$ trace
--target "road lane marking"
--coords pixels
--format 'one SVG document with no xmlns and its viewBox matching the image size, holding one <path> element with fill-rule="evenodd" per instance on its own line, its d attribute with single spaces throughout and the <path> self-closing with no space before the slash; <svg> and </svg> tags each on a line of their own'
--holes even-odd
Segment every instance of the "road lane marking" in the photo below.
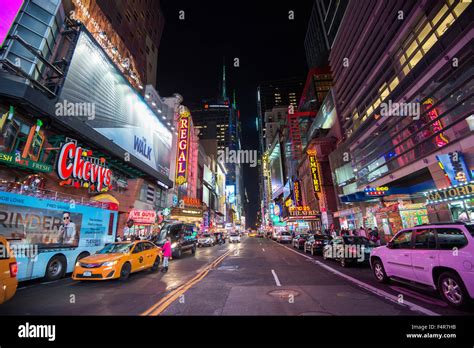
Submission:
<svg viewBox="0 0 474 348">
<path fill-rule="evenodd" d="M 448 307 L 448 304 L 442 301 L 435 298 L 431 298 L 420 293 L 415 292 L 410 289 L 406 289 L 401 287 L 395 286 L 390 286 L 391 289 L 400 293 L 414 298 L 418 300 L 426 303 L 443 307 Z"/>
<path fill-rule="evenodd" d="M 430 316 L 440 316 L 440 314 L 432 311 L 428 309 L 406 300 L 401 303 L 399 301 L 399 297 L 391 294 L 385 291 L 363 282 L 346 274 L 335 269 L 321 262 L 288 247 L 280 244 L 279 245 L 297 254 L 306 258 L 314 261 L 314 263 L 327 270 L 355 284 L 364 289 L 399 305 L 408 307 L 411 311 L 417 311 Z"/>
<path fill-rule="evenodd" d="M 165 310 L 177 299 L 193 286 L 203 279 L 207 275 L 211 269 L 215 268 L 224 258 L 230 254 L 232 250 L 228 250 L 226 253 L 220 256 L 205 268 L 193 278 L 172 291 L 140 315 L 145 316 L 156 316 L 160 314 Z"/>
<path fill-rule="evenodd" d="M 275 271 L 272 268 L 271 273 L 272 273 L 277 286 L 280 287 L 281 287 L 281 284 L 277 275 Z"/>
</svg>

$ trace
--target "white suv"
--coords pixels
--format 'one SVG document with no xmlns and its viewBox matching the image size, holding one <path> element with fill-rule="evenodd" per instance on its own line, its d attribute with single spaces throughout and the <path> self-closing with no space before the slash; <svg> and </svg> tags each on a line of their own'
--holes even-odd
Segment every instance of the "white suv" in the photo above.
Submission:
<svg viewBox="0 0 474 348">
<path fill-rule="evenodd" d="M 416 285 L 421 285 L 438 290 L 442 298 L 453 307 L 461 307 L 467 305 L 474 296 L 474 226 L 462 223 L 442 223 L 421 225 L 399 231 L 387 245 L 373 249 L 370 256 L 370 265 L 378 282 L 386 282 L 390 279 L 412 282 Z"/>
</svg>

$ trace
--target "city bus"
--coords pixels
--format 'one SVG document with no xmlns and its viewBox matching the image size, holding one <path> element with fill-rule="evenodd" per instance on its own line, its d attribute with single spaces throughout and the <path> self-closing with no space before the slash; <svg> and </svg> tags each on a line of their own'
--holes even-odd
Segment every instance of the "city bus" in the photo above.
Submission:
<svg viewBox="0 0 474 348">
<path fill-rule="evenodd" d="M 117 226 L 118 212 L 105 203 L 95 202 L 79 203 L 71 199 L 48 197 L 37 195 L 28 195 L 9 192 L 0 192 L 0 234 L 8 240 L 17 260 L 18 266 L 18 272 L 17 276 L 19 281 L 43 278 L 48 281 L 56 280 L 73 271 L 75 265 L 78 260 L 94 253 L 115 240 Z"/>
</svg>

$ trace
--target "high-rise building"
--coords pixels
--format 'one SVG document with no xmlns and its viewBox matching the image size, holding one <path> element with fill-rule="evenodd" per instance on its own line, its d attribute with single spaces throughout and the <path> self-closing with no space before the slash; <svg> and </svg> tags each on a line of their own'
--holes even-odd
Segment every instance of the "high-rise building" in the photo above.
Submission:
<svg viewBox="0 0 474 348">
<path fill-rule="evenodd" d="M 227 96 L 225 76 L 225 67 L 224 65 L 221 86 L 221 92 L 220 97 L 204 99 L 198 103 L 190 106 L 191 112 L 193 116 L 194 127 L 199 133 L 200 141 L 208 155 L 218 160 L 231 151 L 239 151 L 241 148 L 241 130 L 239 118 L 240 113 L 237 107 L 235 97 L 235 92 L 232 100 Z M 228 199 L 229 203 L 234 205 L 233 209 L 239 219 L 243 214 L 244 191 L 242 177 L 242 168 L 240 164 L 231 162 L 224 158 L 226 173 L 226 183 Z"/>
<path fill-rule="evenodd" d="M 338 31 L 349 1 L 347 0 L 338 1 L 320 0 L 315 0 L 309 22 L 304 44 L 305 48 L 308 66 L 310 68 L 326 65 L 330 50 L 332 46 Z"/>
<path fill-rule="evenodd" d="M 351 228 L 362 226 L 369 227 L 378 226 L 386 239 L 401 229 L 424 223 L 455 220 L 474 221 L 473 195 L 465 189 L 471 180 L 474 161 L 474 126 L 472 120 L 472 97 L 468 94 L 472 87 L 472 46 L 469 33 L 473 20 L 472 2 L 450 0 L 428 1 L 419 4 L 414 2 L 381 2 L 372 0 L 361 2 L 350 2 L 339 32 L 330 53 L 330 61 L 334 79 L 335 103 L 344 138 L 337 148 L 329 157 L 339 200 L 339 210 L 335 215 L 343 227 Z M 350 62 L 344 66 L 344 57 Z M 450 197 L 443 200 L 438 197 Z"/>
<path fill-rule="evenodd" d="M 291 105 L 296 109 L 302 93 L 305 82 L 304 78 L 298 77 L 291 77 L 291 78 L 261 82 L 257 89 L 257 110 L 259 121 L 258 119 L 259 126 L 260 150 L 262 154 L 265 150 L 265 139 L 266 135 L 265 118 L 265 112 L 277 107 L 287 107 Z"/>
<path fill-rule="evenodd" d="M 159 0 L 143 0 L 139 1 L 119 0 L 94 0 L 99 8 L 100 8 L 110 23 L 113 29 L 122 39 L 134 58 L 136 64 L 136 68 L 142 80 L 144 85 L 151 84 L 156 88 L 157 67 L 159 48 L 165 21 Z"/>
</svg>

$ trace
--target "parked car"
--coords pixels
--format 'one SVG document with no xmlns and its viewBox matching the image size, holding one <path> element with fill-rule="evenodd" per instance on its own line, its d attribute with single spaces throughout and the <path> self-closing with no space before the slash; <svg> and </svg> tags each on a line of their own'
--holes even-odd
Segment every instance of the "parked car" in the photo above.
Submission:
<svg viewBox="0 0 474 348">
<path fill-rule="evenodd" d="M 311 236 L 307 234 L 300 234 L 298 235 L 297 235 L 293 238 L 292 243 L 293 248 L 300 249 L 304 249 L 304 247 L 306 240 Z"/>
<path fill-rule="evenodd" d="M 280 243 L 291 243 L 292 241 L 292 237 L 291 233 L 287 232 L 280 232 L 277 237 L 277 242 Z"/>
<path fill-rule="evenodd" d="M 214 246 L 216 242 L 215 238 L 213 235 L 206 233 L 208 234 L 203 234 L 198 237 L 197 242 L 197 247 L 206 246 Z"/>
<path fill-rule="evenodd" d="M 239 233 L 237 232 L 233 232 L 231 233 L 230 234 L 229 239 L 229 243 L 239 243 L 241 242 L 241 238 Z"/>
<path fill-rule="evenodd" d="M 323 259 L 334 259 L 339 261 L 342 267 L 346 267 L 351 263 L 368 263 L 372 249 L 377 245 L 366 237 L 354 236 L 337 236 L 329 242 L 323 247 Z"/>
<path fill-rule="evenodd" d="M 167 236 L 171 237 L 171 242 L 172 252 L 173 258 L 180 258 L 183 252 L 189 251 L 194 256 L 197 246 L 197 230 L 196 226 L 192 224 L 188 224 L 180 222 L 173 222 L 165 225 L 161 230 L 160 234 L 155 243 L 157 245 L 161 247 L 164 245 Z"/>
<path fill-rule="evenodd" d="M 305 253 L 309 252 L 313 255 L 320 254 L 324 253 L 323 252 L 324 247 L 332 240 L 331 236 L 324 235 L 320 235 L 316 234 L 317 235 L 310 235 L 310 236 L 305 242 L 304 247 L 304 251 Z"/>
<path fill-rule="evenodd" d="M 461 223 L 441 223 L 421 225 L 399 231 L 387 245 L 375 248 L 370 257 L 370 263 L 376 280 L 382 283 L 387 282 L 392 279 L 409 283 L 416 286 L 437 290 L 442 298 L 450 305 L 457 308 L 465 306 L 474 298 L 474 225 Z"/>
<path fill-rule="evenodd" d="M 151 242 L 147 241 L 121 242 L 108 244 L 102 249 L 95 254 L 82 258 L 76 264 L 72 276 L 72 280 L 104 280 L 115 279 L 126 280 L 130 274 L 144 270 L 149 269 L 156 272 L 162 259 L 162 253 L 160 248 Z"/>
<path fill-rule="evenodd" d="M 18 281 L 17 277 L 18 269 L 18 265 L 14 256 L 11 250 L 8 242 L 5 238 L 0 236 L 0 304 L 5 302 L 12 298 L 15 294 L 17 289 Z"/>
</svg>

